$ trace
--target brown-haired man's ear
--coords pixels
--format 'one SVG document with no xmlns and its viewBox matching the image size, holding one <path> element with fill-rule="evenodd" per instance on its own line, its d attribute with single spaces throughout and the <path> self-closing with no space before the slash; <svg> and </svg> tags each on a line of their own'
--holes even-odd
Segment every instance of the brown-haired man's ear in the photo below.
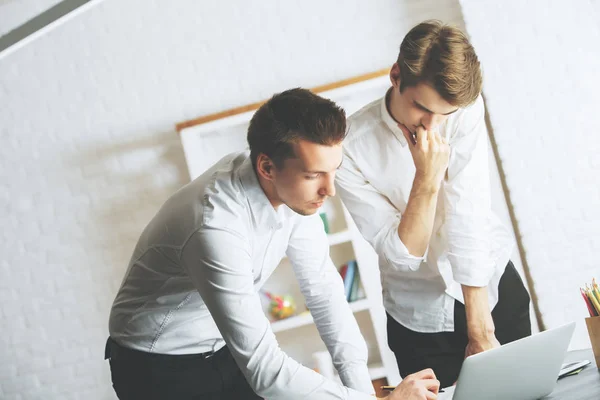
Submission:
<svg viewBox="0 0 600 400">
<path fill-rule="evenodd" d="M 258 174 L 263 178 L 267 180 L 272 180 L 273 178 L 272 172 L 274 168 L 273 161 L 269 157 L 262 153 L 258 155 L 256 163 L 257 174 Z"/>
<path fill-rule="evenodd" d="M 398 88 L 400 84 L 400 68 L 398 64 L 399 63 L 394 63 L 390 71 L 390 80 L 392 84 L 395 88 Z"/>
</svg>

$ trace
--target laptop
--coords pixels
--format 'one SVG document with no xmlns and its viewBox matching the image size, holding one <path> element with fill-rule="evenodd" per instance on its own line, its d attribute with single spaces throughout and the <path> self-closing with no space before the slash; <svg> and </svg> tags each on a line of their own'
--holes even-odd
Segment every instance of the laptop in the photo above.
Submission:
<svg viewBox="0 0 600 400">
<path fill-rule="evenodd" d="M 443 393 L 439 393 L 438 400 L 485 400 L 490 399 L 531 400 L 538 399 L 552 392 L 555 386 L 570 342 L 575 328 L 575 321 L 571 323 L 552 329 L 509 343 L 497 348 L 468 357 L 463 364 L 456 385 L 445 389 Z"/>
</svg>

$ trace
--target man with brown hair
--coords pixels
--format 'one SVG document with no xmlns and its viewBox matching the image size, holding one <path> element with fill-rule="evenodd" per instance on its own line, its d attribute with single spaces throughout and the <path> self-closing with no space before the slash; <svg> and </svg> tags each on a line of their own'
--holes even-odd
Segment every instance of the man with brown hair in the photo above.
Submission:
<svg viewBox="0 0 600 400">
<path fill-rule="evenodd" d="M 342 281 L 330 258 L 327 238 L 317 211 L 322 202 L 335 194 L 334 176 L 342 160 L 341 144 L 346 132 L 345 112 L 332 102 L 303 89 L 292 89 L 276 95 L 259 108 L 251 120 L 248 132 L 249 152 L 228 155 L 168 199 L 141 235 L 111 310 L 106 355 L 110 360 L 113 386 L 120 399 L 281 399 L 372 399 L 373 388 L 367 368 L 367 347 L 345 298 Z M 280 349 L 262 308 L 258 292 L 285 254 L 289 257 L 303 294 L 322 338 L 331 354 L 343 385 L 328 379 L 293 360 Z M 431 370 L 423 370 L 413 375 L 387 397 L 391 400 L 421 400 L 435 398 L 439 384 Z"/>
<path fill-rule="evenodd" d="M 491 210 L 487 138 L 481 94 L 482 78 L 478 58 L 468 39 L 460 30 L 435 21 L 426 21 L 411 29 L 402 42 L 397 60 L 390 72 L 391 87 L 382 99 L 369 104 L 348 119 L 349 131 L 344 143 L 345 159 L 335 181 L 340 195 L 365 239 L 371 243 L 379 257 L 384 302 L 388 317 L 388 343 L 395 355 L 402 376 L 426 367 L 433 368 L 443 388 L 454 383 L 465 357 L 529 335 L 532 331 L 529 316 L 529 296 L 519 275 L 509 259 L 513 246 L 510 235 Z"/>
</svg>

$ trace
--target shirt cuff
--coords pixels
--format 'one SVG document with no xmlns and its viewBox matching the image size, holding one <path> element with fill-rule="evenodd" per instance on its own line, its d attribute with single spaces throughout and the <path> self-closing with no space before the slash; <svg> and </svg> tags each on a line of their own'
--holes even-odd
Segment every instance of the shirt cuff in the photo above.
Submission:
<svg viewBox="0 0 600 400">
<path fill-rule="evenodd" d="M 487 258 L 469 258 L 449 253 L 448 258 L 452 267 L 453 277 L 454 281 L 462 285 L 478 287 L 484 287 L 488 285 L 495 273 L 494 264 Z"/>
<path fill-rule="evenodd" d="M 387 236 L 384 241 L 384 247 L 383 252 L 388 262 L 396 269 L 401 270 L 405 270 L 409 269 L 415 271 L 419 269 L 421 264 L 427 255 L 428 247 L 422 257 L 415 256 L 410 254 L 408 249 L 400 239 L 398 232 L 399 221 L 398 224 L 394 224 L 388 232 Z"/>
<path fill-rule="evenodd" d="M 370 394 L 374 394 L 375 392 L 370 376 L 368 369 L 366 364 L 362 363 L 349 368 L 344 369 L 339 375 L 342 382 L 346 387 L 350 388 L 363 393 Z"/>
</svg>

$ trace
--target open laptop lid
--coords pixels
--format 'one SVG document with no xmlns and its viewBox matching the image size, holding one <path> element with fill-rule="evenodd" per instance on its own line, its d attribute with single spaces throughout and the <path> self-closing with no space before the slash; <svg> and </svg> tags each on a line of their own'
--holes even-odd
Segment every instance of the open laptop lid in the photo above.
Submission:
<svg viewBox="0 0 600 400">
<path fill-rule="evenodd" d="M 456 387 L 445 396 L 440 396 L 439 399 L 466 400 L 506 399 L 517 400 L 531 400 L 540 398 L 552 392 L 556 384 L 559 373 L 575 328 L 575 322 L 571 323 L 521 339 L 491 350 L 468 357 L 463 364 Z"/>
</svg>

